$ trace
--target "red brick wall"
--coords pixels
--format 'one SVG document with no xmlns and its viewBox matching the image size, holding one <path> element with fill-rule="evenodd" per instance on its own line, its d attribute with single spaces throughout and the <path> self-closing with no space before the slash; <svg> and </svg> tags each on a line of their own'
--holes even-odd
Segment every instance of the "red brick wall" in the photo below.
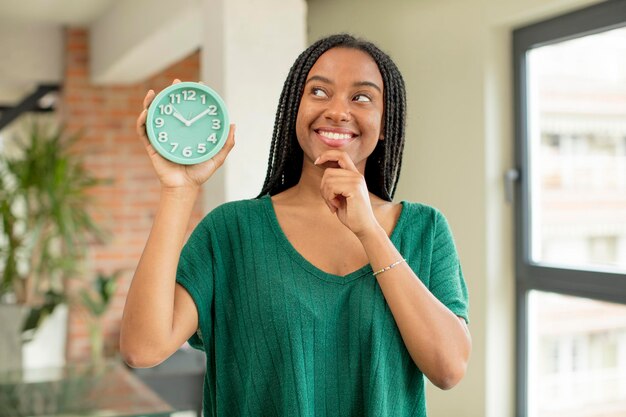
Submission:
<svg viewBox="0 0 626 417">
<path fill-rule="evenodd" d="M 65 38 L 65 68 L 60 111 L 62 120 L 70 132 L 83 131 L 82 136 L 77 146 L 77 150 L 84 153 L 87 167 L 100 177 L 112 179 L 112 184 L 101 186 L 94 191 L 94 218 L 110 235 L 104 244 L 94 244 L 90 246 L 84 276 L 86 280 L 95 278 L 97 271 L 109 273 L 120 269 L 124 271 L 116 295 L 104 317 L 105 335 L 105 351 L 110 355 L 117 351 L 120 324 L 126 293 L 149 232 L 159 199 L 159 185 L 142 143 L 135 133 L 135 120 L 142 108 L 143 97 L 149 89 L 160 90 L 169 85 L 174 78 L 189 81 L 199 80 L 199 53 L 197 52 L 148 79 L 134 85 L 117 85 L 97 86 L 90 83 L 89 74 L 89 37 L 86 29 L 66 29 Z M 88 359 L 90 346 L 86 323 L 78 308 L 71 308 L 68 327 L 67 360 Z M 195 225 L 203 215 L 198 203 L 191 224 Z"/>
</svg>

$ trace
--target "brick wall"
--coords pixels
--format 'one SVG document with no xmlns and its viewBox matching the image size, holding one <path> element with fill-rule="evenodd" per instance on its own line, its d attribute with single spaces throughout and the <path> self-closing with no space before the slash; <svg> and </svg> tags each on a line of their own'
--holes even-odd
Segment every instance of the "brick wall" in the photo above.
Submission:
<svg viewBox="0 0 626 417">
<path fill-rule="evenodd" d="M 60 114 L 69 131 L 83 133 L 76 149 L 84 154 L 87 167 L 95 172 L 97 176 L 112 179 L 112 184 L 101 186 L 94 191 L 94 218 L 109 234 L 108 240 L 102 244 L 94 243 L 89 249 L 84 275 L 85 279 L 93 279 L 98 271 L 110 273 L 116 270 L 124 270 L 117 293 L 104 319 L 105 335 L 105 351 L 110 355 L 117 352 L 120 322 L 127 290 L 149 232 L 159 199 L 159 184 L 143 146 L 135 132 L 135 120 L 142 108 L 143 97 L 149 89 L 160 90 L 169 85 L 175 77 L 185 81 L 199 80 L 199 53 L 197 52 L 148 79 L 133 85 L 92 86 L 89 79 L 89 38 L 87 30 L 71 28 L 65 31 L 65 67 Z M 67 356 L 68 361 L 85 359 L 89 358 L 90 346 L 86 322 L 78 308 L 71 308 L 68 327 Z M 195 209 L 190 228 L 198 222 L 203 214 L 198 203 Z"/>
</svg>

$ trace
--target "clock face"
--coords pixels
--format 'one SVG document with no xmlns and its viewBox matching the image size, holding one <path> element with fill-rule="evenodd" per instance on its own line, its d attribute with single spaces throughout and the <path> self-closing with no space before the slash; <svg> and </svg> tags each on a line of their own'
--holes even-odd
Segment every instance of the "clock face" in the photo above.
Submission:
<svg viewBox="0 0 626 417">
<path fill-rule="evenodd" d="M 201 84 L 193 82 L 181 82 L 167 87 L 156 96 L 149 108 L 146 123 L 146 130 L 150 141 L 157 152 L 165 158 L 176 163 L 188 165 L 203 162 L 214 156 L 222 147 L 227 139 L 229 128 L 229 120 L 225 104 L 216 92 Z"/>
</svg>

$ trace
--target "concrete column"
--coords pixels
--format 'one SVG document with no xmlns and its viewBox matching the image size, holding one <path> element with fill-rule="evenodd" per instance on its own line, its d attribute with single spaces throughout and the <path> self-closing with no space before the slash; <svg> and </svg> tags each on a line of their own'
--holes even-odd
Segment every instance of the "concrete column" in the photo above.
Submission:
<svg viewBox="0 0 626 417">
<path fill-rule="evenodd" d="M 210 210 L 221 202 L 254 197 L 259 193 L 265 176 L 275 114 L 281 90 L 286 76 L 294 60 L 306 45 L 306 4 L 304 0 L 270 0 L 261 2 L 250 0 L 203 0 L 202 14 L 201 79 L 222 96 L 229 110 L 231 122 L 237 124 L 236 145 L 219 173 L 205 185 L 204 200 L 205 210 Z"/>
</svg>

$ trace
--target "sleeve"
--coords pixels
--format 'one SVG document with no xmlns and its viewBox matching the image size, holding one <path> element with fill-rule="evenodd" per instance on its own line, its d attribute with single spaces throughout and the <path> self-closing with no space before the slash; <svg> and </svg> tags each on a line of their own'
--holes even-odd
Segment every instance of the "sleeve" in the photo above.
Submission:
<svg viewBox="0 0 626 417">
<path fill-rule="evenodd" d="M 182 250 L 179 260 L 176 276 L 176 282 L 182 286 L 190 295 L 195 303 L 198 315 L 198 330 L 188 340 L 189 344 L 196 349 L 206 351 L 207 345 L 213 332 L 213 322 L 212 317 L 214 282 L 213 272 L 214 268 L 213 253 L 211 245 L 211 234 L 205 218 L 194 230 Z"/>
<path fill-rule="evenodd" d="M 453 237 L 446 219 L 439 211 L 436 211 L 435 218 L 434 236 L 432 252 L 431 268 L 429 289 L 434 295 L 456 315 L 463 318 L 469 324 L 468 308 L 469 304 L 468 293 Z"/>
</svg>

